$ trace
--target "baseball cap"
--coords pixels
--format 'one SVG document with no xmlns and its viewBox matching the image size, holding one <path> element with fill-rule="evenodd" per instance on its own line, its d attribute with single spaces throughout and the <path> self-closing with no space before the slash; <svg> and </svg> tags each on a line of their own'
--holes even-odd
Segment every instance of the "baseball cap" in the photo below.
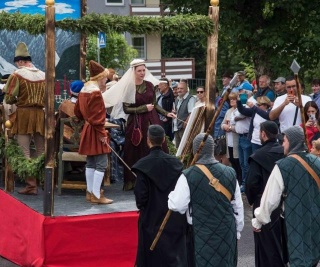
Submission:
<svg viewBox="0 0 320 267">
<path fill-rule="evenodd" d="M 245 76 L 246 74 L 246 72 L 244 71 L 239 71 L 238 70 L 237 75 Z"/>
<path fill-rule="evenodd" d="M 277 79 L 272 82 L 278 83 L 277 82 L 285 83 L 286 81 L 287 80 L 283 77 L 278 77 Z"/>
<path fill-rule="evenodd" d="M 172 81 L 171 86 L 173 88 L 177 87 L 178 85 L 179 84 L 175 81 Z"/>
</svg>

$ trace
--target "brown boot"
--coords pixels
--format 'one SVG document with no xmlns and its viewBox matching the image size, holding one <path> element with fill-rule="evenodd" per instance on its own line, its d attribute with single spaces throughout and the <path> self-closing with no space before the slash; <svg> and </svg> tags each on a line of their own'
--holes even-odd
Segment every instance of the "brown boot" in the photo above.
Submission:
<svg viewBox="0 0 320 267">
<path fill-rule="evenodd" d="M 109 199 L 105 197 L 104 198 L 103 192 L 105 191 L 101 190 L 100 193 L 100 197 L 99 199 L 97 198 L 96 197 L 92 192 L 91 197 L 91 204 L 109 204 L 113 203 L 113 200 Z"/>
<path fill-rule="evenodd" d="M 36 179 L 32 177 L 27 177 L 25 183 L 26 181 L 26 187 L 17 192 L 20 194 L 29 195 L 37 195 L 38 191 L 37 187 L 37 183 Z"/>
<path fill-rule="evenodd" d="M 92 193 L 91 193 L 87 191 L 86 192 L 86 200 L 87 202 L 91 202 L 91 199 Z"/>
<path fill-rule="evenodd" d="M 87 202 L 91 202 L 91 196 L 94 194 L 87 191 L 86 192 L 86 200 Z M 103 196 L 104 191 L 102 188 L 100 191 L 101 196 L 102 194 Z"/>
</svg>

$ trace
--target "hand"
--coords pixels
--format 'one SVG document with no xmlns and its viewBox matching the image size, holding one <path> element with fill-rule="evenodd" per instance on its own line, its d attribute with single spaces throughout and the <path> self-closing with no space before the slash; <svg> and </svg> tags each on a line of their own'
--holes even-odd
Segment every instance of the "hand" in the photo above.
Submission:
<svg viewBox="0 0 320 267">
<path fill-rule="evenodd" d="M 258 233 L 261 232 L 261 229 L 253 228 L 253 231 Z"/>
<path fill-rule="evenodd" d="M 312 119 L 310 119 L 306 122 L 306 126 L 311 127 L 313 127 L 315 123 Z"/>
<path fill-rule="evenodd" d="M 254 103 L 253 102 L 249 102 L 248 100 L 247 104 L 251 109 L 254 105 Z"/>
<path fill-rule="evenodd" d="M 105 145 L 107 145 L 108 141 L 108 137 L 107 136 L 105 137 L 100 137 L 99 140 Z"/>
<path fill-rule="evenodd" d="M 224 123 L 223 128 L 226 132 L 230 132 L 231 130 L 229 125 L 225 124 Z"/>
<path fill-rule="evenodd" d="M 172 111 L 171 113 L 167 113 L 167 115 L 165 116 L 172 118 L 176 118 L 177 117 L 176 114 L 175 115 Z"/>
<path fill-rule="evenodd" d="M 294 105 L 296 105 L 298 108 L 300 105 L 299 98 L 297 97 L 295 97 L 294 102 L 293 101 Z"/>
<path fill-rule="evenodd" d="M 290 103 L 294 103 L 295 99 L 295 96 L 293 95 L 287 94 L 287 98 L 285 100 L 286 105 L 288 105 Z"/>
<path fill-rule="evenodd" d="M 234 118 L 235 123 L 236 122 L 244 119 L 244 118 L 237 116 L 235 117 Z"/>
<path fill-rule="evenodd" d="M 148 112 L 152 111 L 154 109 L 154 105 L 152 104 L 147 104 L 146 106 L 148 110 Z"/>
</svg>

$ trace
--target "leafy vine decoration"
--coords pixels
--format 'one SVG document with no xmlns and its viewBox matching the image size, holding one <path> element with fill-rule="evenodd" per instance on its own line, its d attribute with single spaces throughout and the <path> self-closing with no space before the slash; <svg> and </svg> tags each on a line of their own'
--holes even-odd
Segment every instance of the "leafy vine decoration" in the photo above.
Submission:
<svg viewBox="0 0 320 267">
<path fill-rule="evenodd" d="M 201 35 L 207 36 L 212 34 L 214 30 L 214 26 L 212 20 L 207 16 L 193 14 L 157 17 L 128 16 L 124 16 L 109 14 L 102 14 L 90 13 L 78 19 L 65 19 L 55 22 L 56 27 L 66 31 L 79 32 L 90 35 L 91 34 L 97 34 L 98 31 L 102 31 L 106 33 L 115 32 L 119 33 L 128 32 L 132 34 L 155 34 L 180 37 L 193 37 Z M 45 33 L 45 16 L 38 14 L 22 14 L 18 12 L 14 13 L 9 13 L 2 11 L 0 14 L 0 30 L 8 30 L 12 31 L 23 30 L 28 32 L 33 35 L 41 34 Z"/>
<path fill-rule="evenodd" d="M 30 159 L 25 157 L 21 148 L 16 141 L 11 138 L 5 146 L 4 138 L 2 135 L 0 138 L 0 143 L 1 147 L 0 152 L 1 156 L 5 156 L 13 172 L 17 174 L 21 180 L 25 180 L 26 178 L 31 176 L 36 178 L 41 181 L 43 181 L 44 175 L 44 167 L 45 159 L 43 154 L 36 158 L 32 158 Z"/>
</svg>

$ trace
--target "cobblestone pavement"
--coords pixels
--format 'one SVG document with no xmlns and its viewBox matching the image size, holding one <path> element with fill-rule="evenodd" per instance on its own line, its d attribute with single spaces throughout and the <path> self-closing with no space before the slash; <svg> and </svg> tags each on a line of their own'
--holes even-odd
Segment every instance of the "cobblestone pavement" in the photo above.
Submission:
<svg viewBox="0 0 320 267">
<path fill-rule="evenodd" d="M 55 191 L 54 204 L 54 215 L 56 216 L 67 215 L 72 216 L 88 214 L 108 213 L 118 211 L 129 211 L 136 210 L 133 191 L 126 192 L 122 191 L 122 187 L 121 183 L 117 183 L 105 188 L 105 195 L 109 198 L 113 199 L 114 203 L 110 205 L 92 205 L 85 201 L 85 191 L 77 190 L 63 190 L 61 196 L 58 196 Z M 253 235 L 251 225 L 252 210 L 247 203 L 246 197 L 243 194 L 243 200 L 245 208 L 245 224 L 244 229 L 242 232 L 242 236 L 238 244 L 238 267 L 254 267 L 254 252 Z M 16 190 L 12 195 L 18 199 L 26 203 L 35 210 L 41 213 L 43 212 L 43 192 L 40 188 L 38 196 L 25 196 L 17 194 L 18 187 L 22 185 L 16 184 Z M 18 266 L 0 257 L 0 267 L 11 267 Z"/>
</svg>

